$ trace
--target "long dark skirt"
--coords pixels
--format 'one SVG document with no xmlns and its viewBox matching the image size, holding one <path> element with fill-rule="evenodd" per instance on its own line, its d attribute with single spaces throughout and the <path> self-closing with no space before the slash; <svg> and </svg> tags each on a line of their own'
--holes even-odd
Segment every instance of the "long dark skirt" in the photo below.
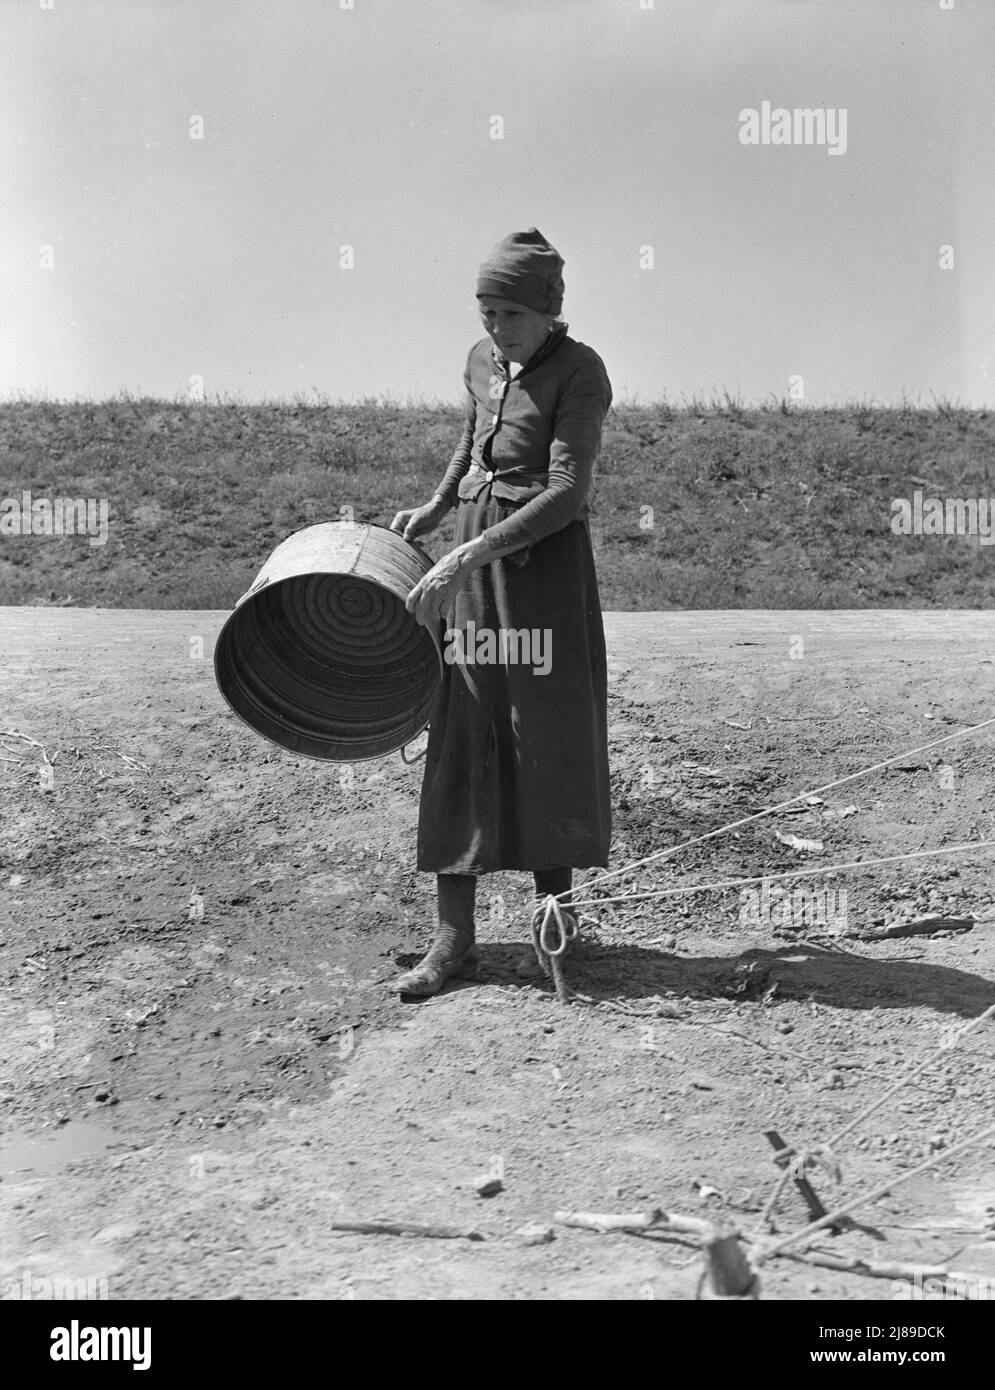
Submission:
<svg viewBox="0 0 995 1390">
<path fill-rule="evenodd" d="M 604 866 L 612 837 L 607 739 L 607 667 L 603 624 L 588 525 L 578 520 L 529 548 L 476 570 L 457 598 L 445 630 L 462 634 L 443 648 L 458 659 L 445 663 L 442 685 L 432 712 L 420 808 L 417 866 L 422 871 L 477 874 L 498 870 Z M 460 502 L 455 543 L 471 539 L 510 514 L 510 508 L 490 498 L 489 489 L 478 500 Z M 488 656 L 486 635 L 524 631 L 539 637 L 526 649 L 510 640 L 504 656 L 531 656 L 531 662 L 469 660 Z"/>
</svg>

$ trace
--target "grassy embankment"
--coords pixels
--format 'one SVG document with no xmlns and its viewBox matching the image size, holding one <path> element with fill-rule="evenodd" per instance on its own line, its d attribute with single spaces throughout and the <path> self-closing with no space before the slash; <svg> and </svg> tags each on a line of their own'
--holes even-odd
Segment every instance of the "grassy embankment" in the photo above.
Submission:
<svg viewBox="0 0 995 1390">
<path fill-rule="evenodd" d="M 890 531 L 891 501 L 920 487 L 938 497 L 988 497 L 994 493 L 995 416 L 953 408 L 746 409 L 730 401 L 705 405 L 622 406 L 608 416 L 591 519 L 605 609 L 916 607 L 987 607 L 992 603 L 992 549 L 966 537 L 898 537 Z M 84 537 L 0 537 L 0 603 L 167 608 L 229 608 L 276 544 L 295 530 L 353 507 L 356 519 L 389 523 L 395 510 L 429 497 L 461 429 L 459 411 L 446 405 L 185 404 L 123 399 L 97 403 L 21 402 L 0 406 L 0 496 L 107 498 L 111 524 L 106 545 L 92 547 Z M 428 545 L 438 555 L 451 532 L 452 518 Z"/>
</svg>

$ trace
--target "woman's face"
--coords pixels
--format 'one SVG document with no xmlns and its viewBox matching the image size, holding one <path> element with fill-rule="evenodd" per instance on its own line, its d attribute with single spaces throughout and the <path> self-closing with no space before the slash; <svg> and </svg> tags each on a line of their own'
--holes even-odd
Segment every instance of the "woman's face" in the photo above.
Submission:
<svg viewBox="0 0 995 1390">
<path fill-rule="evenodd" d="M 477 299 L 484 328 L 504 357 L 514 362 L 525 363 L 543 343 L 553 322 L 553 315 L 540 312 L 506 299 L 487 296 Z"/>
</svg>

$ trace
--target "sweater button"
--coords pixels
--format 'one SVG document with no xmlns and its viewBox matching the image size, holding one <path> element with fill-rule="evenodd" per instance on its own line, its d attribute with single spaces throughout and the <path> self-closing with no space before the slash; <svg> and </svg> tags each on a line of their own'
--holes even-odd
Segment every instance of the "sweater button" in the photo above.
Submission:
<svg viewBox="0 0 995 1390">
<path fill-rule="evenodd" d="M 493 471 L 488 471 L 485 476 L 485 481 L 489 482 L 493 479 L 494 475 Z"/>
</svg>

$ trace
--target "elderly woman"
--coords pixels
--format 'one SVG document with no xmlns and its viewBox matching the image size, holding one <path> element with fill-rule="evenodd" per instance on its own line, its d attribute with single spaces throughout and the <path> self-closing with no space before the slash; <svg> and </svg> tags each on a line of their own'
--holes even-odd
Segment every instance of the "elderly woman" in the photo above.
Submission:
<svg viewBox="0 0 995 1390">
<path fill-rule="evenodd" d="M 430 532 L 457 506 L 455 543 L 407 597 L 407 607 L 426 627 L 446 620 L 444 677 L 431 717 L 420 809 L 417 868 L 438 875 L 438 923 L 433 944 L 421 963 L 392 984 L 397 993 L 419 996 L 436 994 L 449 977 L 471 978 L 479 965 L 473 913 L 477 876 L 500 869 L 532 870 L 537 898 L 553 894 L 568 902 L 573 869 L 606 864 L 611 832 L 605 640 L 586 507 L 611 389 L 603 361 L 592 349 L 568 337 L 567 324 L 557 321 L 563 295 L 562 257 L 534 227 L 502 239 L 480 267 L 476 293 L 486 337 L 470 350 L 464 375 L 466 421 L 461 439 L 432 502 L 397 514 L 391 525 L 409 541 Z M 518 966 L 519 975 L 539 975 L 541 968 L 532 951 Z"/>
</svg>

